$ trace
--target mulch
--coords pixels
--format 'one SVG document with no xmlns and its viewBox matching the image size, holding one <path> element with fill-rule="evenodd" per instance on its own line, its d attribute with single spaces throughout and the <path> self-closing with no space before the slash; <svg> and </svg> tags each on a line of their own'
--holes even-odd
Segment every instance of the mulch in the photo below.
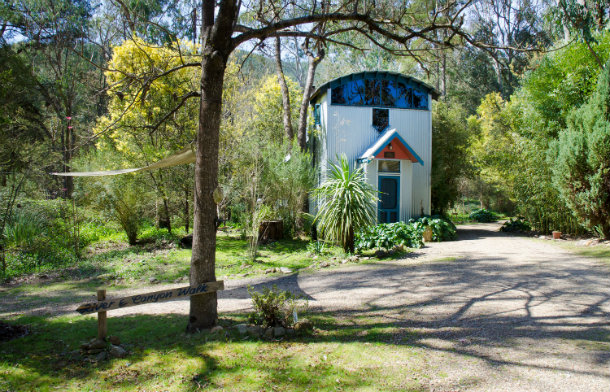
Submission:
<svg viewBox="0 0 610 392">
<path fill-rule="evenodd" d="M 17 325 L 13 325 L 2 322 L 0 322 L 0 342 L 3 342 L 27 335 L 29 331 L 26 326 Z"/>
</svg>

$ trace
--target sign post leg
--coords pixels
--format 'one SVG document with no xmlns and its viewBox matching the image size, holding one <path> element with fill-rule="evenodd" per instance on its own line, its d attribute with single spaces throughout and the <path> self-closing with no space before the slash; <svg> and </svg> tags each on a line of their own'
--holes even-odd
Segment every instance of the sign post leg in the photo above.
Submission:
<svg viewBox="0 0 610 392">
<path fill-rule="evenodd" d="M 98 312 L 98 339 L 105 340 L 107 333 L 107 311 Z M 106 298 L 106 289 L 97 290 L 97 301 L 104 301 Z"/>
</svg>

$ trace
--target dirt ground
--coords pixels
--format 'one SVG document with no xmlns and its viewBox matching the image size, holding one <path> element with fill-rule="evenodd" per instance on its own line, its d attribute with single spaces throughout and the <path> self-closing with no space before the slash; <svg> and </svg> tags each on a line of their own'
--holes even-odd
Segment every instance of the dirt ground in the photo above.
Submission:
<svg viewBox="0 0 610 392">
<path fill-rule="evenodd" d="M 431 391 L 610 391 L 610 268 L 592 259 L 577 256 L 550 242 L 499 233 L 497 224 L 460 225 L 458 241 L 430 244 L 401 260 L 372 265 L 347 265 L 337 268 L 273 277 L 228 281 L 219 296 L 219 311 L 226 312 L 249 309 L 250 302 L 246 287 L 274 284 L 308 298 L 311 309 L 335 312 L 348 318 L 363 316 L 380 318 L 384 323 L 410 332 L 409 344 L 422 354 Z M 18 310 L 19 298 L 0 301 L 0 315 L 73 312 L 74 305 L 57 302 Z M 110 316 L 132 313 L 188 313 L 188 301 L 177 301 L 118 310 Z M 182 285 L 154 285 L 155 290 Z M 116 295 L 129 294 L 136 291 L 123 291 Z M 80 292 L 80 299 L 92 299 Z M 149 286 L 139 292 L 151 291 Z"/>
</svg>

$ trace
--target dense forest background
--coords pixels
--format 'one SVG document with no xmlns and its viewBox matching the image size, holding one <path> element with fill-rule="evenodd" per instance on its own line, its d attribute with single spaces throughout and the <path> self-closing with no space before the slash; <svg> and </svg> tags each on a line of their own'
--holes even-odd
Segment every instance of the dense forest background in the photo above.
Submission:
<svg viewBox="0 0 610 392">
<path fill-rule="evenodd" d="M 458 40 L 449 45 L 422 44 L 417 51 L 394 52 L 349 31 L 322 41 L 295 37 L 262 40 L 240 48 L 232 56 L 224 84 L 219 166 L 218 217 L 243 231 L 244 237 L 256 230 L 260 220 L 282 218 L 287 235 L 309 232 L 310 219 L 301 213 L 314 179 L 304 131 L 312 121 L 306 102 L 313 86 L 342 75 L 363 70 L 388 70 L 409 74 L 434 86 L 442 96 L 433 106 L 433 207 L 435 214 L 453 215 L 470 202 L 512 216 L 521 216 L 540 232 L 588 233 L 610 238 L 610 78 L 606 64 L 610 56 L 609 7 L 603 0 L 479 0 L 470 7 L 465 25 L 477 43 Z M 199 124 L 199 72 L 190 66 L 201 61 L 197 1 L 145 0 L 1 0 L 0 5 L 0 254 L 3 275 L 24 273 L 41 264 L 68 263 L 80 257 L 84 246 L 112 231 L 122 230 L 132 245 L 152 230 L 186 234 L 192 226 L 193 164 L 132 175 L 87 178 L 55 177 L 50 172 L 105 170 L 145 166 L 192 144 Z"/>
</svg>

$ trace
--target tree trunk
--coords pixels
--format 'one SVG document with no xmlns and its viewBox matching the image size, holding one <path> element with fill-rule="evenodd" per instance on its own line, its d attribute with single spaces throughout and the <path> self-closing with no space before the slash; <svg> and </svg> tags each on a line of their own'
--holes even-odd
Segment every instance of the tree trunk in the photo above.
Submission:
<svg viewBox="0 0 610 392">
<path fill-rule="evenodd" d="M 286 82 L 281 60 L 281 41 L 280 37 L 276 37 L 275 44 L 275 62 L 278 79 L 281 88 L 283 108 L 283 125 L 286 136 L 289 142 L 292 142 L 294 135 L 291 119 L 291 108 L 289 91 Z"/>
<path fill-rule="evenodd" d="M 195 285 L 215 281 L 216 219 L 216 205 L 213 199 L 213 193 L 218 185 L 218 164 L 219 138 L 223 85 L 227 61 L 232 49 L 231 39 L 234 21 L 237 15 L 237 8 L 235 0 L 222 1 L 214 23 L 215 0 L 204 0 L 202 8 L 202 65 L 200 115 L 196 143 L 196 152 L 194 202 L 193 244 L 190 274 L 190 284 Z M 213 293 L 195 295 L 190 297 L 190 312 L 187 332 L 193 332 L 215 325 L 217 321 L 217 294 Z"/>
<path fill-rule="evenodd" d="M 303 97 L 300 108 L 298 129 L 297 136 L 298 143 L 301 151 L 305 151 L 307 146 L 307 139 L 306 135 L 307 127 L 307 116 L 309 104 L 309 100 L 313 91 L 312 90 L 316 69 L 318 65 L 324 57 L 324 50 L 319 48 L 317 57 L 312 54 L 314 53 L 308 53 L 308 67 L 307 76 L 303 92 Z"/>
<path fill-rule="evenodd" d="M 170 234 L 171 232 L 171 221 L 169 207 L 169 202 L 167 198 L 163 198 L 163 208 L 161 214 L 159 214 L 159 219 L 158 223 L 160 228 L 166 228 Z"/>
<path fill-rule="evenodd" d="M 185 233 L 188 234 L 189 230 L 190 223 L 189 206 L 189 194 L 188 189 L 185 189 L 184 210 L 185 229 Z"/>
</svg>

